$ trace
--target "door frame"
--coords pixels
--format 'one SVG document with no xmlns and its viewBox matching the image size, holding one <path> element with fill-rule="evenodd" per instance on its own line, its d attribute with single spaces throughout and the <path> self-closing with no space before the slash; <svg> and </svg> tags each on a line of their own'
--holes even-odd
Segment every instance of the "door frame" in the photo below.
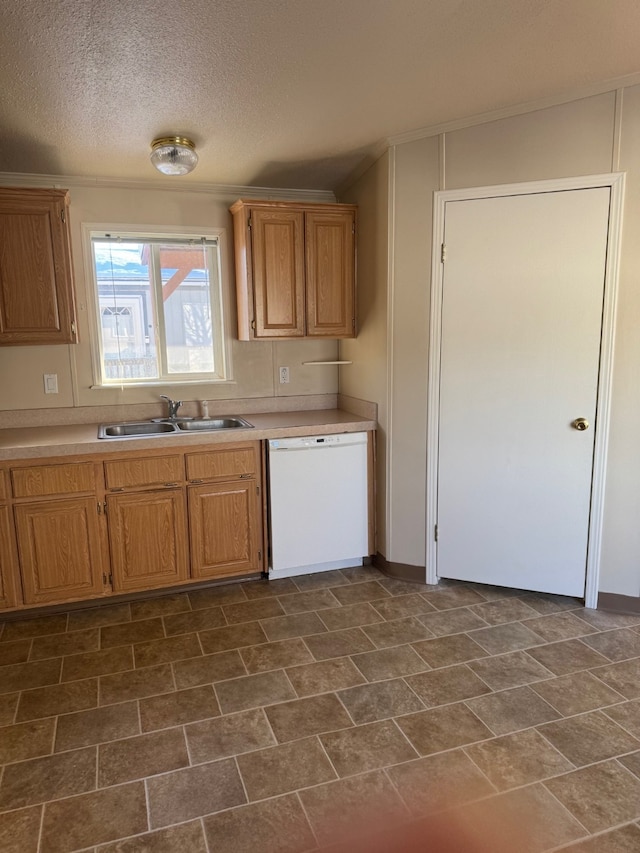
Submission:
<svg viewBox="0 0 640 853">
<path fill-rule="evenodd" d="M 604 289 L 600 355 L 596 404 L 597 417 L 592 474 L 586 569 L 585 607 L 597 608 L 604 509 L 604 494 L 609 433 L 616 311 L 625 178 L 624 172 L 596 175 L 434 192 L 430 314 L 430 334 L 428 364 L 428 380 L 426 502 L 426 583 L 438 584 L 436 531 L 438 504 L 438 467 L 440 376 L 443 280 L 442 247 L 444 243 L 446 204 L 453 201 L 608 187 L 611 192 Z"/>
</svg>

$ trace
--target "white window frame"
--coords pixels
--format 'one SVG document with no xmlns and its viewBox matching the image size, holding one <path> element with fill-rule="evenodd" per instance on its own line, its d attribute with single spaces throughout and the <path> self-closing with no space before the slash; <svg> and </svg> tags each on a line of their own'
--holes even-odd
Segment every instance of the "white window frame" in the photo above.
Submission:
<svg viewBox="0 0 640 853">
<path fill-rule="evenodd" d="M 90 339 L 94 383 L 91 389 L 107 389 L 129 387 L 212 384 L 229 383 L 233 382 L 231 371 L 231 353 L 230 338 L 227 330 L 229 313 L 226 230 L 209 228 L 170 226 L 149 226 L 102 223 L 86 223 L 82 225 L 88 288 L 87 299 L 91 326 Z M 160 292 L 155 289 L 151 292 L 158 325 L 156 330 L 159 376 L 151 378 L 119 379 L 107 379 L 104 370 L 104 359 L 98 287 L 92 241 L 107 236 L 124 240 L 143 242 L 150 239 L 185 240 L 198 241 L 205 238 L 218 244 L 212 248 L 218 264 L 218 275 L 210 277 L 210 299 L 215 370 L 211 372 L 193 373 L 168 373 L 167 368 L 166 338 Z"/>
</svg>

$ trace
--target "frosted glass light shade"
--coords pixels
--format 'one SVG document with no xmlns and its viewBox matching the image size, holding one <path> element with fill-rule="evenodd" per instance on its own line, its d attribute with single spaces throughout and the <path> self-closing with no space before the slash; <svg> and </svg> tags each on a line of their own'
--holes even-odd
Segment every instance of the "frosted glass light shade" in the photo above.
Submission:
<svg viewBox="0 0 640 853">
<path fill-rule="evenodd" d="M 197 164 L 198 158 L 195 148 L 195 144 L 188 138 L 178 136 L 158 138 L 152 142 L 150 158 L 151 162 L 157 170 L 167 175 L 185 175 L 192 171 Z"/>
</svg>

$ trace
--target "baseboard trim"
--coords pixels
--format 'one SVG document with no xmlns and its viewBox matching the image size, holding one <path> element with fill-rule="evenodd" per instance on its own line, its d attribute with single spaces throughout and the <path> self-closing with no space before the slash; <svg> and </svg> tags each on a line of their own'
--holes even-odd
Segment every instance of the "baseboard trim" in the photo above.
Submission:
<svg viewBox="0 0 640 853">
<path fill-rule="evenodd" d="M 640 614 L 640 598 L 638 597 L 609 593 L 599 592 L 598 597 L 597 609 L 621 613 Z"/>
<path fill-rule="evenodd" d="M 426 572 L 425 567 L 387 561 L 383 555 L 378 552 L 373 558 L 373 565 L 389 577 L 406 581 L 423 584 L 425 583 Z"/>
</svg>

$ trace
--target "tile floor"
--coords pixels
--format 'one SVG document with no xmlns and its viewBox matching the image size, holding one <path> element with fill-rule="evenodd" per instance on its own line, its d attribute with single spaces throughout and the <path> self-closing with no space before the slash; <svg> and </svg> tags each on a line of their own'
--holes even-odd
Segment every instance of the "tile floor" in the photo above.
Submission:
<svg viewBox="0 0 640 853">
<path fill-rule="evenodd" d="M 0 846 L 3 853 L 133 853 L 217 853 L 253 851 L 301 853 L 339 844 L 357 828 L 377 835 L 361 849 L 391 850 L 378 831 L 399 821 L 421 832 L 420 849 L 436 850 L 437 814 L 445 809 L 451 826 L 471 826 L 479 839 L 483 826 L 498 826 L 505 851 L 595 853 L 640 852 L 640 617 L 586 611 L 574 600 L 449 582 L 436 588 L 395 581 L 369 567 L 274 582 L 257 581 L 15 621 L 0 626 Z M 499 845 L 489 842 L 479 848 L 495 853 Z"/>
</svg>

